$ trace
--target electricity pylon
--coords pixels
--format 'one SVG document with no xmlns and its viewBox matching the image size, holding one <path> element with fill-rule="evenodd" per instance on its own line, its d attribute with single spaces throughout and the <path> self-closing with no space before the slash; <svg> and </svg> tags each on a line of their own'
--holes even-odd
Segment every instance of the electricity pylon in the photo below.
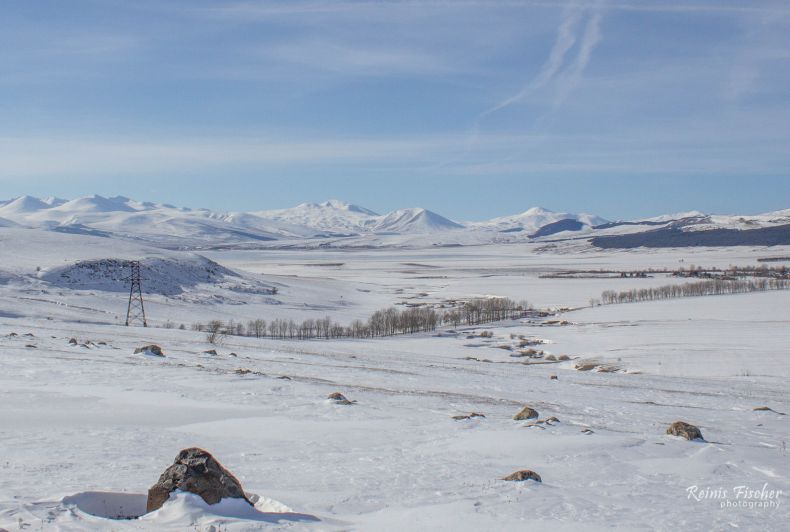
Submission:
<svg viewBox="0 0 790 532">
<path fill-rule="evenodd" d="M 131 326 L 137 322 L 141 322 L 143 327 L 147 327 L 147 322 L 145 314 L 141 286 L 140 261 L 130 261 L 131 275 L 128 279 L 130 282 L 130 290 L 126 321 L 125 326 Z"/>
</svg>

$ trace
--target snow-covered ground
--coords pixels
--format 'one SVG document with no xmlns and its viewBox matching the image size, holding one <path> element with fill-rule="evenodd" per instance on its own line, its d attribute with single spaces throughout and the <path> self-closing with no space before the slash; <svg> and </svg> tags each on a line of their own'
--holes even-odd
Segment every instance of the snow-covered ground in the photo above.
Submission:
<svg viewBox="0 0 790 532">
<path fill-rule="evenodd" d="M 80 287 L 62 280 L 63 270 L 79 281 L 89 270 L 72 268 L 79 261 L 109 259 L 153 260 L 162 276 L 187 273 L 190 281 L 155 294 L 160 277 L 147 278 L 146 309 L 153 324 L 204 320 L 331 316 L 344 323 L 387 305 L 495 295 L 528 300 L 538 307 L 582 307 L 604 290 L 684 282 L 659 275 L 645 279 L 555 279 L 541 275 L 572 270 L 755 265 L 758 257 L 789 256 L 788 248 L 759 248 L 553 253 L 536 244 L 412 250 L 296 250 L 185 252 L 163 250 L 112 239 L 15 228 L 0 229 L 4 260 L 0 280 L 0 526 L 9 530 L 437 530 L 603 529 L 784 530 L 790 517 L 788 453 L 790 400 L 790 292 L 759 293 L 584 308 L 561 314 L 568 326 L 523 321 L 385 339 L 289 341 L 228 337 L 221 346 L 207 345 L 205 335 L 188 330 L 120 327 L 127 297 L 111 283 Z M 141 514 L 145 493 L 181 449 L 193 445 L 209 450 L 258 498 L 255 509 L 227 502 L 212 507 L 187 494 L 177 495 L 159 511 L 127 521 L 107 517 Z M 735 495 L 739 486 L 783 491 L 767 509 Z M 689 442 L 664 434 L 676 419 L 699 425 L 706 442 Z M 532 427 L 511 417 L 526 404 L 560 422 Z M 544 358 L 513 357 L 521 336 L 543 340 Z M 521 468 L 539 472 L 544 482 L 509 483 L 499 479 Z M 132 353 L 150 342 L 163 346 L 165 358 Z M 575 365 L 591 360 L 616 372 L 577 371 Z M 348 407 L 325 398 L 338 390 L 357 403 Z M 691 495 L 724 490 L 726 497 L 697 500 Z M 479 412 L 486 417 L 455 421 L 451 416 Z M 200 278 L 207 267 L 218 277 Z"/>
</svg>

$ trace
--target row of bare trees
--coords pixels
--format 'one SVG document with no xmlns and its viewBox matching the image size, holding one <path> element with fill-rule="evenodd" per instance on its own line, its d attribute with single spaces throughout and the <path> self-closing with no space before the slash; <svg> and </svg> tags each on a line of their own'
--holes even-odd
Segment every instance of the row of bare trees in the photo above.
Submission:
<svg viewBox="0 0 790 532">
<path fill-rule="evenodd" d="M 610 304 L 640 302 L 685 297 L 732 294 L 790 289 L 790 280 L 774 278 L 757 278 L 749 280 L 731 280 L 715 279 L 681 284 L 667 285 L 656 287 L 635 289 L 620 291 L 607 290 L 602 293 L 600 303 L 606 305 Z"/>
<path fill-rule="evenodd" d="M 245 324 L 240 322 L 212 320 L 206 324 L 196 322 L 192 326 L 192 330 L 205 332 L 209 343 L 218 343 L 226 336 L 245 336 L 261 338 L 266 337 L 281 339 L 304 339 L 361 338 L 376 337 L 432 331 L 441 326 L 474 325 L 522 317 L 531 308 L 526 301 L 518 303 L 507 298 L 478 298 L 463 303 L 449 310 L 440 311 L 428 306 L 413 307 L 402 310 L 392 307 L 374 312 L 367 321 L 355 320 L 348 325 L 342 325 L 327 317 L 320 319 L 307 319 L 300 322 L 290 319 L 275 319 L 268 322 L 262 319 L 250 320 Z"/>
</svg>

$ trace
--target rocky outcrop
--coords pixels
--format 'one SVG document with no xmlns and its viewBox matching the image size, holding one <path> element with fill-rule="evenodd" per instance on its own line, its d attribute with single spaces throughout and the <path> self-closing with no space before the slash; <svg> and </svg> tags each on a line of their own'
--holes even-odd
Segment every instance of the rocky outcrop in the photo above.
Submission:
<svg viewBox="0 0 790 532">
<path fill-rule="evenodd" d="M 240 483 L 233 474 L 226 469 L 208 452 L 199 448 L 189 448 L 181 451 L 176 458 L 173 465 L 169 466 L 162 474 L 157 482 L 148 490 L 147 513 L 159 509 L 166 502 L 173 491 L 180 490 L 197 494 L 208 504 L 216 504 L 224 498 L 241 498 L 252 504 L 246 496 Z"/>
</svg>

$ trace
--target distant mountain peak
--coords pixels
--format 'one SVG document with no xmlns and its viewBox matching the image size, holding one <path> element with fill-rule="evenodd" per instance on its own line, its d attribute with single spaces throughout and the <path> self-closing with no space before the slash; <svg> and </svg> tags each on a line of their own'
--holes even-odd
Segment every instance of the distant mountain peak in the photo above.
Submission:
<svg viewBox="0 0 790 532">
<path fill-rule="evenodd" d="M 50 208 L 52 206 L 36 197 L 24 195 L 11 200 L 4 205 L 3 205 L 1 210 L 5 213 L 10 214 L 17 214 L 28 213 Z"/>
<path fill-rule="evenodd" d="M 42 199 L 43 202 L 52 207 L 56 207 L 66 203 L 67 200 L 54 196 L 49 196 L 47 197 Z"/>
<path fill-rule="evenodd" d="M 53 210 L 64 211 L 87 212 L 131 212 L 135 210 L 124 202 L 119 201 L 118 197 L 114 198 L 107 198 L 97 194 L 91 196 L 87 196 L 68 201 L 58 206 Z"/>
<path fill-rule="evenodd" d="M 373 230 L 379 232 L 416 233 L 422 233 L 458 229 L 462 229 L 463 226 L 436 213 L 423 208 L 422 207 L 395 210 L 385 216 L 374 226 Z"/>
<path fill-rule="evenodd" d="M 536 206 L 528 209 L 529 210 L 524 211 L 523 215 L 533 216 L 537 215 L 550 214 L 556 212 L 551 210 L 540 206 Z"/>
<path fill-rule="evenodd" d="M 378 216 L 378 213 L 364 207 L 344 201 L 336 199 L 331 199 L 318 203 L 313 203 L 311 202 L 299 204 L 295 209 L 330 209 L 351 212 L 373 216 Z"/>
</svg>

